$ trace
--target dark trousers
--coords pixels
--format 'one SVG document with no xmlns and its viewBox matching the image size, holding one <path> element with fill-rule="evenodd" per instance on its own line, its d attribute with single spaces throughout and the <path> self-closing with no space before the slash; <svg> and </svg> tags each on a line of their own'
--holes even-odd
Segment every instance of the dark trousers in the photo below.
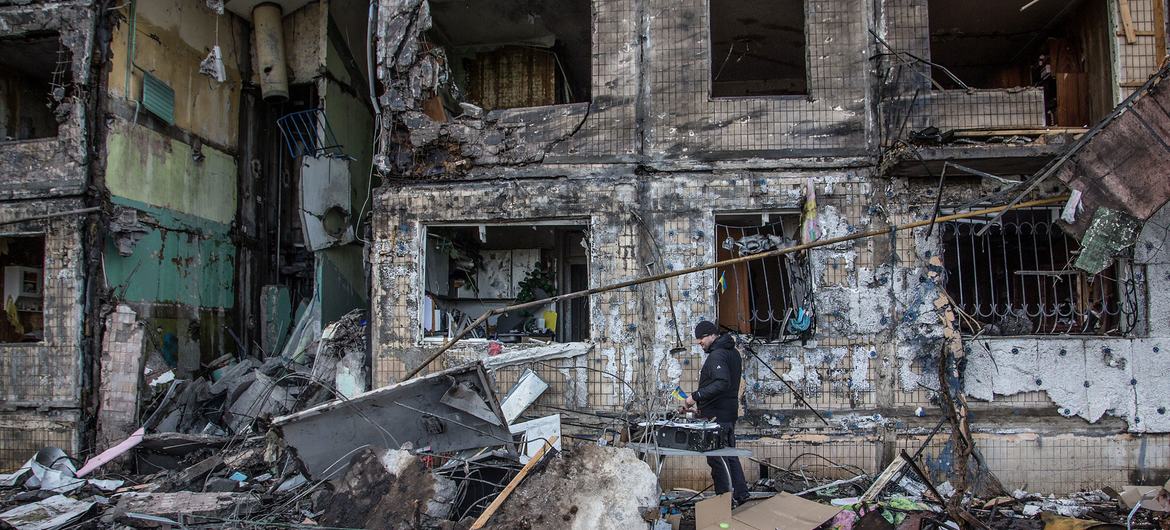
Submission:
<svg viewBox="0 0 1170 530">
<path fill-rule="evenodd" d="M 718 494 L 734 491 L 733 496 L 736 501 L 743 501 L 749 497 L 748 488 L 740 461 L 738 457 L 706 457 L 714 484 L 714 492 Z M 720 423 L 721 431 L 726 447 L 735 447 L 734 423 Z"/>
</svg>

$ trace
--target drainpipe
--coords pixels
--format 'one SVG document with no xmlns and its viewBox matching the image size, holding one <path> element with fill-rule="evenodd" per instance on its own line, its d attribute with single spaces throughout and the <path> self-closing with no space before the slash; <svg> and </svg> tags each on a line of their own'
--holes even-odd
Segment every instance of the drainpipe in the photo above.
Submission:
<svg viewBox="0 0 1170 530">
<path fill-rule="evenodd" d="M 282 10 L 279 5 L 272 3 L 261 3 L 254 8 L 252 13 L 255 39 L 255 49 L 262 96 L 265 101 L 271 103 L 287 101 L 289 93 L 282 20 Z"/>
</svg>

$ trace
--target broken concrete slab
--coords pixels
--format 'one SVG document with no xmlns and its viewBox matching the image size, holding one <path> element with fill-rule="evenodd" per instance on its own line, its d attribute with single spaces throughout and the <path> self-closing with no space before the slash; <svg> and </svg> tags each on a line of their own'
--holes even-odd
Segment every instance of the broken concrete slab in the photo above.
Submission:
<svg viewBox="0 0 1170 530">
<path fill-rule="evenodd" d="M 594 347 L 593 343 L 573 342 L 569 343 L 560 343 L 528 348 L 523 348 L 482 359 L 484 367 L 489 370 L 495 370 L 503 367 L 517 365 L 537 361 L 570 358 L 577 357 L 588 354 Z"/>
<path fill-rule="evenodd" d="M 433 528 L 448 522 L 458 489 L 457 482 L 429 472 L 415 456 L 406 451 L 364 448 L 353 457 L 344 476 L 337 483 L 337 488 L 321 518 L 321 523 L 330 526 L 345 527 L 400 529 Z"/>
<path fill-rule="evenodd" d="M 363 446 L 393 447 L 398 448 L 408 443 L 417 448 L 426 448 L 435 453 L 511 444 L 511 436 L 505 425 L 502 412 L 489 377 L 480 363 L 452 369 L 367 392 L 349 399 L 331 401 L 294 414 L 275 418 L 273 423 L 283 434 L 284 440 L 306 467 L 314 479 L 328 478 L 342 472 L 349 453 Z M 482 399 L 496 416 L 497 422 L 490 422 L 458 409 L 441 403 L 442 398 L 452 387 L 465 383 Z"/>
<path fill-rule="evenodd" d="M 245 376 L 253 380 L 239 390 L 239 395 L 234 397 L 229 395 L 230 404 L 227 411 L 227 422 L 233 432 L 239 433 L 248 428 L 256 418 L 284 413 L 288 411 L 294 400 L 286 388 L 278 385 L 270 378 L 259 371 L 254 370 Z"/>
<path fill-rule="evenodd" d="M 214 516 L 221 515 L 244 515 L 252 512 L 260 506 L 260 499 L 254 495 L 246 493 L 202 493 L 182 491 L 171 493 L 150 493 L 130 492 L 117 495 L 117 506 L 121 511 L 161 516 L 176 517 L 182 514 Z"/>
<path fill-rule="evenodd" d="M 38 502 L 18 506 L 0 514 L 0 520 L 18 530 L 51 530 L 63 527 L 78 520 L 83 516 L 94 506 L 94 502 L 73 500 L 63 495 L 56 495 Z"/>
<path fill-rule="evenodd" d="M 500 529 L 525 528 L 547 528 L 615 530 L 647 527 L 640 510 L 650 506 L 657 512 L 658 492 L 657 478 L 648 464 L 638 459 L 633 450 L 582 444 L 550 460 L 545 468 L 528 476 L 491 518 L 485 528 Z"/>
</svg>

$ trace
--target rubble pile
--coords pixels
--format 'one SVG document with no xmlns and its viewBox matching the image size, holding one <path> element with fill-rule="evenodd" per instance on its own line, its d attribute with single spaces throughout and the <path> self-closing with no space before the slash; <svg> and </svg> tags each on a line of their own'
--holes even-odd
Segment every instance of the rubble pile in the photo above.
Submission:
<svg viewBox="0 0 1170 530">
<path fill-rule="evenodd" d="M 611 425 L 599 429 L 569 421 L 575 433 L 562 433 L 561 414 L 539 417 L 528 411 L 549 386 L 529 367 L 502 400 L 496 396 L 493 370 L 509 363 L 477 361 L 368 391 L 367 320 L 359 310 L 323 327 L 312 322 L 317 313 L 309 310 L 280 354 L 265 358 L 220 359 L 189 380 L 177 379 L 147 362 L 149 391 L 139 430 L 81 463 L 54 446 L 41 449 L 16 471 L 0 476 L 0 529 L 49 530 L 68 528 L 348 528 L 465 530 L 492 529 L 665 529 L 782 528 L 786 530 L 834 530 L 960 528 L 1078 529 L 1083 528 L 1170 528 L 1170 494 L 1165 487 L 1130 486 L 1057 498 L 1004 490 L 975 453 L 967 481 L 937 483 L 917 463 L 921 453 L 906 453 L 878 475 L 835 464 L 825 468 L 854 475 L 818 478 L 810 468 L 795 469 L 751 458 L 769 472 L 752 487 L 751 500 L 733 508 L 730 496 L 683 489 L 662 492 L 656 471 L 663 456 L 702 456 L 712 441 L 681 423 L 627 416 L 623 437 L 610 439 Z M 563 350 L 534 350 L 528 356 L 567 355 Z"/>
</svg>

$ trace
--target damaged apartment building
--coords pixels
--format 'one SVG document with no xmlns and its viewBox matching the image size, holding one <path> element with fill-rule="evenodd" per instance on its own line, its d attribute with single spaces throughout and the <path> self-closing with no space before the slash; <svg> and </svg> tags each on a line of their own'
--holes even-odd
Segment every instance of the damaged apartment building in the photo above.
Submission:
<svg viewBox="0 0 1170 530">
<path fill-rule="evenodd" d="M 5 315 L 0 320 L 0 462 L 15 468 L 39 447 L 53 446 L 86 456 L 122 440 L 141 425 L 149 384 L 160 377 L 189 378 L 245 356 L 262 359 L 282 351 L 297 319 L 330 322 L 367 304 L 360 210 L 369 198 L 374 114 L 366 59 L 370 12 L 366 3 L 345 0 L 272 3 L 204 0 L 58 1 L 0 1 L 0 265 L 4 272 Z M 329 124 L 328 144 L 315 138 Z"/>
<path fill-rule="evenodd" d="M 0 328 L 0 464 L 14 469 L 41 446 L 56 446 L 80 457 L 106 450 L 146 423 L 146 400 L 162 377 L 195 378 L 243 360 L 295 356 L 346 314 L 368 332 L 368 356 L 358 356 L 341 394 L 349 395 L 483 359 L 504 396 L 529 368 L 550 386 L 534 407 L 562 415 L 566 433 L 597 421 L 660 413 L 672 389 L 694 389 L 703 358 L 689 334 L 698 320 L 715 321 L 743 340 L 745 381 L 739 445 L 763 460 L 821 458 L 877 474 L 903 449 L 919 446 L 938 422 L 939 358 L 944 347 L 960 349 L 973 433 L 989 468 L 1008 486 L 1056 494 L 1108 484 L 1162 482 L 1170 477 L 1170 303 L 1157 295 L 1170 286 L 1165 178 L 1156 165 L 1129 167 L 1166 150 L 1170 115 L 1152 115 L 1111 146 L 1127 119 L 1116 108 L 1158 105 L 1167 30 L 1166 0 L 1007 1 L 845 0 L 549 0 L 0 0 L 0 266 L 4 274 Z M 708 470 L 700 457 L 669 459 L 662 484 L 703 488 Z M 798 245 L 806 250 L 640 283 L 635 280 Z M 926 448 L 929 473 L 947 475 L 955 450 L 939 438 Z M 1030 207 L 951 220 L 946 216 L 1013 202 Z M 232 422 L 203 422 L 199 435 L 231 434 Z M 532 302 L 592 289 L 597 292 L 538 305 Z"/>
<path fill-rule="evenodd" d="M 786 0 L 762 4 L 737 0 L 496 2 L 385 0 L 378 3 L 377 56 L 381 136 L 374 165 L 387 184 L 375 191 L 371 261 L 372 365 L 374 386 L 396 382 L 425 366 L 430 370 L 494 356 L 522 359 L 552 387 L 538 402 L 570 418 L 574 411 L 664 412 L 672 389 L 693 390 L 703 358 L 688 334 L 698 320 L 711 320 L 737 333 L 748 348 L 739 445 L 782 464 L 822 456 L 875 474 L 907 447 L 918 447 L 938 421 L 938 358 L 952 331 L 961 332 L 975 439 L 993 472 L 1007 485 L 1057 493 L 1126 480 L 1164 480 L 1170 473 L 1167 358 L 1170 309 L 1157 294 L 1168 286 L 1164 168 L 1109 181 L 1107 186 L 1157 210 L 1135 239 L 1094 275 L 1074 267 L 1096 206 L 1084 181 L 1071 186 L 1085 193 L 1073 231 L 1060 221 L 1071 182 L 1084 168 L 1067 165 L 1066 153 L 1092 151 L 1086 135 L 1155 73 L 1165 55 L 1166 4 L 1161 0 L 952 2 L 939 0 Z M 784 247 L 885 229 L 886 234 L 615 289 L 606 286 Z M 895 232 L 893 226 L 1010 202 L 1018 196 L 1038 206 Z M 709 483 L 702 458 L 669 459 L 661 480 L 698 489 Z M 1129 154 L 1164 149 L 1167 116 L 1162 112 Z M 932 473 L 949 467 L 954 447 L 937 439 L 928 448 Z M 601 292 L 508 312 L 501 308 L 585 289 Z M 520 366 L 496 371 L 498 391 L 506 392 L 520 374 Z M 431 364 L 425 363 L 445 341 L 470 325 L 471 331 Z M 1031 177 L 1059 160 L 1065 173 L 1040 180 Z M 800 391 L 828 425 L 798 402 L 788 384 Z M 953 303 L 952 322 L 941 322 L 937 307 Z"/>
</svg>

